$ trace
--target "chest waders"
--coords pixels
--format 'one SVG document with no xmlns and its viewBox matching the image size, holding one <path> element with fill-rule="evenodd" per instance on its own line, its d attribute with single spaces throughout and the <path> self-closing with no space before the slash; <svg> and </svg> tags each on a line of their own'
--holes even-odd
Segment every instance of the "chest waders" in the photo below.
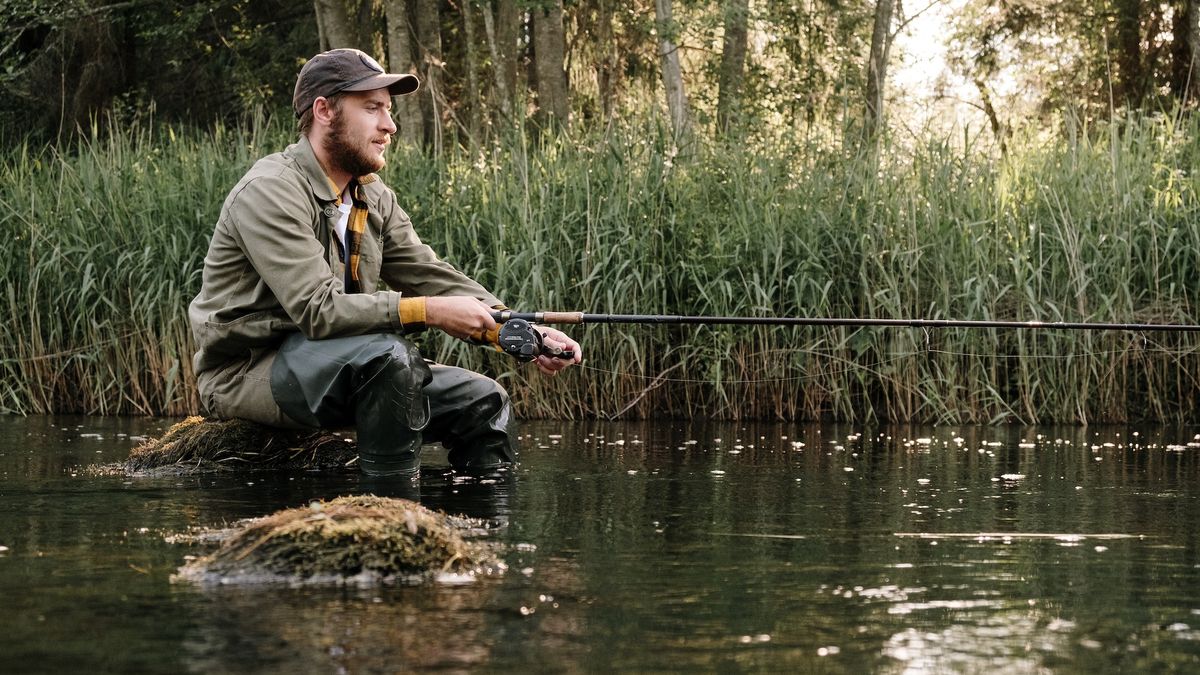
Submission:
<svg viewBox="0 0 1200 675">
<path fill-rule="evenodd" d="M 365 474 L 380 476 L 410 476 L 418 473 L 422 443 L 440 442 L 449 449 L 450 464 L 456 468 L 489 469 L 515 462 L 515 452 L 510 433 L 511 417 L 507 392 L 493 380 L 468 370 L 426 362 L 413 342 L 395 334 L 378 334 L 323 340 L 309 340 L 297 333 L 283 341 L 271 369 L 271 392 L 282 412 L 303 426 L 331 428 L 354 426 L 357 434 L 360 467 Z"/>
</svg>

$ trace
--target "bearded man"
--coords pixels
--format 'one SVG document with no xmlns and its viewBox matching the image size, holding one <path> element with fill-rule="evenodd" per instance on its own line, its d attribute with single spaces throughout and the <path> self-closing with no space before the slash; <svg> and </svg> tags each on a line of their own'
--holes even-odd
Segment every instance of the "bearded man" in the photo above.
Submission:
<svg viewBox="0 0 1200 675">
<path fill-rule="evenodd" d="M 497 382 L 473 372 L 426 361 L 408 335 L 435 328 L 460 339 L 477 341 L 497 328 L 491 312 L 504 306 L 500 300 L 423 245 L 393 192 L 374 174 L 385 165 L 385 153 L 396 128 L 391 116 L 391 96 L 412 94 L 420 85 L 413 74 L 388 74 L 369 55 L 355 49 L 336 49 L 316 55 L 300 70 L 292 102 L 301 128 L 298 142 L 255 163 L 226 197 L 205 259 L 201 290 L 189 306 L 189 319 L 199 350 L 192 360 L 205 413 L 220 418 L 241 418 L 282 428 L 356 427 L 361 469 L 369 475 L 414 477 L 419 471 L 422 442 L 441 441 L 454 468 L 489 469 L 512 463 L 516 457 L 508 395 Z M 571 357 L 538 356 L 535 364 L 550 376 L 581 360 L 580 345 L 557 330 L 540 326 L 547 348 L 569 350 Z"/>
</svg>

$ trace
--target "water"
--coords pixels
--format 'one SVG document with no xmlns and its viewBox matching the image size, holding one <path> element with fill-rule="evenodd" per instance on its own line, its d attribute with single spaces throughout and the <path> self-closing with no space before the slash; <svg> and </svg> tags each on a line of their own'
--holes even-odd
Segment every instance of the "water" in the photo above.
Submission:
<svg viewBox="0 0 1200 675">
<path fill-rule="evenodd" d="M 1194 430 L 935 428 L 873 429 L 782 425 L 529 423 L 520 467 L 511 479 L 486 484 L 454 482 L 437 452 L 417 487 L 372 483 L 352 473 L 134 479 L 88 476 L 81 467 L 122 460 L 141 435 L 158 435 L 167 420 L 0 417 L 0 672 L 394 672 L 414 669 L 575 671 L 1028 672 L 1106 672 L 1200 669 L 1200 464 Z M 165 541 L 168 535 L 360 491 L 416 498 L 429 507 L 493 520 L 507 548 L 508 573 L 466 584 L 356 588 L 203 588 L 170 582 L 170 575 L 199 548 Z"/>
</svg>

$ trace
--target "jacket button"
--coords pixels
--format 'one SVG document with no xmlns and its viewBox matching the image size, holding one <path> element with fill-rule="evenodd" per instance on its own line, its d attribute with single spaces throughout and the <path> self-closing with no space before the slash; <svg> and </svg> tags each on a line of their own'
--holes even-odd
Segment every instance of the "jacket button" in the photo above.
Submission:
<svg viewBox="0 0 1200 675">
<path fill-rule="evenodd" d="M 335 216 L 338 212 L 336 208 L 332 206 L 326 206 L 323 210 L 324 215 L 331 218 Z"/>
</svg>

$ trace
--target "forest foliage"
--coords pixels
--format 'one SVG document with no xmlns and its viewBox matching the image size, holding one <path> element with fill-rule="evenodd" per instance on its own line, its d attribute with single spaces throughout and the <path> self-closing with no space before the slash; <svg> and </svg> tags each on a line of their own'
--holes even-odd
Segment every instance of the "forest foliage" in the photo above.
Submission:
<svg viewBox="0 0 1200 675">
<path fill-rule="evenodd" d="M 953 99 L 981 112 L 998 147 L 1022 124 L 1057 125 L 1063 111 L 1103 120 L 1122 110 L 1190 106 L 1197 90 L 1196 46 L 1200 39 L 1200 0 L 916 0 L 803 0 L 796 2 L 715 0 L 316 0 L 307 4 L 275 0 L 0 0 L 0 19 L 7 28 L 0 44 L 0 80 L 9 94 L 0 104 L 0 118 L 10 140 L 35 130 L 53 141 L 113 120 L 145 117 L 205 124 L 237 121 L 256 111 L 287 111 L 296 72 L 306 58 L 327 47 L 352 46 L 368 51 L 393 70 L 418 73 L 426 85 L 420 95 L 397 103 L 402 139 L 439 152 L 448 143 L 479 144 L 512 125 L 602 127 L 653 106 L 670 115 L 679 135 L 695 127 L 706 137 L 733 129 L 832 134 L 840 142 L 887 129 L 887 106 L 904 102 L 906 93 L 887 86 L 904 49 L 895 48 L 903 34 L 917 42 L 946 41 L 948 68 L 934 98 Z M 940 34 L 912 33 L 931 12 L 944 17 Z"/>
</svg>

